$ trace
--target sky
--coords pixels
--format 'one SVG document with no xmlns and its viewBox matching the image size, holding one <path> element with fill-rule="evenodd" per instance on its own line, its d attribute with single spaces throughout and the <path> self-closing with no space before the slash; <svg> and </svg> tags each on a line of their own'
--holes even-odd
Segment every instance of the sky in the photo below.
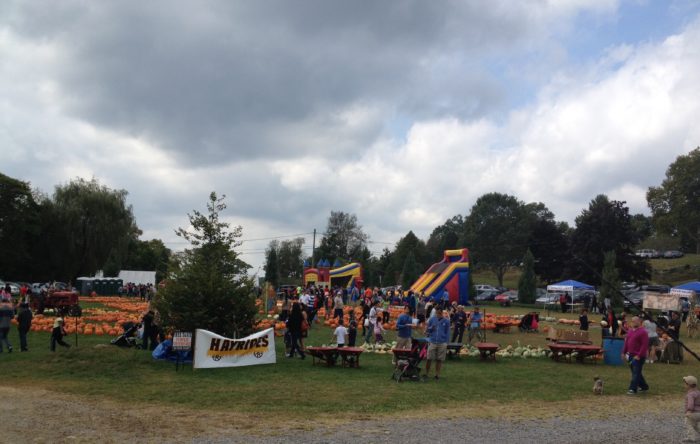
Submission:
<svg viewBox="0 0 700 444">
<path fill-rule="evenodd" d="M 648 213 L 645 196 L 648 187 L 661 184 L 669 163 L 700 145 L 700 0 L 369 1 L 306 0 L 296 1 L 37 1 L 5 0 L 0 3 L 0 171 L 46 193 L 76 177 L 93 178 L 114 189 L 126 189 L 143 239 L 160 238 L 175 251 L 187 246 L 173 231 L 187 225 L 187 212 L 203 211 L 210 191 L 226 196 L 225 220 L 243 228 L 242 258 L 259 271 L 269 239 L 302 235 L 310 252 L 312 230 L 324 231 L 331 210 L 354 213 L 370 238 L 370 249 L 377 254 L 411 230 L 425 240 L 433 228 L 456 214 L 466 215 L 479 196 L 494 191 L 511 194 L 526 202 L 544 202 L 559 220 L 570 222 L 600 193 L 627 202 L 632 213 Z"/>
</svg>

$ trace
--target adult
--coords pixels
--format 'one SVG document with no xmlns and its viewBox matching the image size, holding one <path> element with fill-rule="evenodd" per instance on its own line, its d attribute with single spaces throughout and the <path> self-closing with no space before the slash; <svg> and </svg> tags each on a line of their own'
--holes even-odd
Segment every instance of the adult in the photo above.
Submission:
<svg viewBox="0 0 700 444">
<path fill-rule="evenodd" d="M 64 327 L 64 321 L 62 317 L 57 317 L 54 322 L 50 342 L 50 350 L 55 353 L 56 345 L 57 343 L 62 346 L 66 348 L 70 348 L 69 344 L 63 341 L 63 337 L 67 334 Z"/>
<path fill-rule="evenodd" d="M 651 319 L 645 319 L 642 324 L 643 328 L 647 331 L 648 339 L 648 363 L 653 363 L 657 358 L 657 351 L 660 345 L 659 338 L 657 331 L 657 324 Z"/>
<path fill-rule="evenodd" d="M 416 296 L 412 290 L 409 290 L 407 298 L 407 304 L 409 307 L 409 313 L 412 317 L 416 315 L 417 303 Z"/>
<path fill-rule="evenodd" d="M 299 303 L 293 302 L 291 312 L 287 321 L 287 328 L 291 337 L 291 345 L 289 353 L 286 357 L 293 358 L 295 353 L 298 353 L 303 360 L 305 356 L 303 349 L 300 344 L 302 333 L 302 324 L 304 320 L 301 308 Z"/>
<path fill-rule="evenodd" d="M 681 441 L 684 442 L 700 442 L 700 434 L 698 430 L 698 426 L 700 423 L 700 392 L 697 387 L 697 378 L 693 376 L 687 376 L 683 378 L 686 388 L 685 411 L 686 438 Z"/>
<path fill-rule="evenodd" d="M 429 319 L 426 332 L 429 338 L 429 344 L 427 356 L 425 379 L 430 377 L 431 363 L 435 361 L 435 380 L 439 380 L 442 364 L 446 357 L 447 343 L 449 338 L 450 326 L 449 320 L 442 309 L 438 307 L 434 318 Z"/>
<path fill-rule="evenodd" d="M 413 325 L 412 319 L 410 315 L 410 308 L 407 306 L 405 306 L 402 314 L 398 317 L 396 327 L 397 325 L 397 343 L 396 348 L 403 349 L 411 349 L 411 337 Z"/>
<path fill-rule="evenodd" d="M 153 351 L 156 347 L 158 342 L 157 340 L 158 332 L 154 322 L 155 314 L 152 310 L 148 310 L 142 318 L 143 330 L 143 338 L 142 347 L 144 350 L 148 350 Z M 150 349 L 149 346 L 149 339 L 150 341 Z"/>
<path fill-rule="evenodd" d="M 416 316 L 418 320 L 419 324 L 423 324 L 426 320 L 426 305 L 425 298 L 423 297 L 419 297 L 417 302 L 416 309 Z"/>
<path fill-rule="evenodd" d="M 612 308 L 608 308 L 610 309 L 607 309 L 606 314 L 607 322 L 610 327 L 611 331 L 611 335 L 612 337 L 616 337 L 617 336 L 617 332 L 619 327 L 618 320 L 614 311 Z"/>
<path fill-rule="evenodd" d="M 648 343 L 648 336 L 646 330 L 641 327 L 641 321 L 639 317 L 635 316 L 630 321 L 630 330 L 626 336 L 622 352 L 624 358 L 628 360 L 631 372 L 631 378 L 627 394 L 634 395 L 640 391 L 645 392 L 650 389 L 642 373 L 644 363 L 647 357 Z"/>
<path fill-rule="evenodd" d="M 17 317 L 18 325 L 18 330 L 20 341 L 20 350 L 23 352 L 28 351 L 27 339 L 27 335 L 30 330 L 33 317 L 32 313 L 27 302 L 22 302 L 18 311 Z"/>
<path fill-rule="evenodd" d="M 483 337 L 481 330 L 482 315 L 478 307 L 475 307 L 469 319 L 470 325 L 468 337 L 468 343 L 470 343 L 475 335 L 478 336 L 479 340 L 482 341 Z"/>
<path fill-rule="evenodd" d="M 562 314 L 563 313 L 566 311 L 567 299 L 567 298 L 565 293 L 561 293 L 559 297 L 559 301 Z"/>
<path fill-rule="evenodd" d="M 440 302 L 441 306 L 443 309 L 447 309 L 449 305 L 449 301 L 450 297 L 449 293 L 447 289 L 445 289 L 442 294 L 441 300 Z"/>
<path fill-rule="evenodd" d="M 14 318 L 14 310 L 9 298 L 7 297 L 3 297 L 0 303 L 0 352 L 4 351 L 3 350 L 3 344 L 8 347 L 8 352 L 11 353 L 13 349 L 11 343 L 9 342 L 8 335 L 10 328 L 12 319 Z"/>
<path fill-rule="evenodd" d="M 452 337 L 450 342 L 457 342 L 462 343 L 467 320 L 467 316 L 463 306 L 459 305 L 456 309 L 456 311 L 452 314 L 451 318 L 453 326 L 453 332 Z"/>
<path fill-rule="evenodd" d="M 374 333 L 375 326 L 377 322 L 377 318 L 379 310 L 378 307 L 380 303 L 379 301 L 373 301 L 370 308 L 369 313 L 366 324 L 367 324 L 365 339 L 365 342 L 369 344 Z"/>
<path fill-rule="evenodd" d="M 334 299 L 334 307 L 333 318 L 338 318 L 342 319 L 343 317 L 343 312 L 344 304 L 341 291 L 337 291 L 335 296 Z"/>
<path fill-rule="evenodd" d="M 682 322 L 685 323 L 689 314 L 690 308 L 690 303 L 688 299 L 686 298 L 682 298 L 681 300 L 681 304 Z"/>
<path fill-rule="evenodd" d="M 610 310 L 611 310 L 612 305 L 610 296 L 606 296 L 603 300 L 603 307 L 606 313 Z"/>
<path fill-rule="evenodd" d="M 678 341 L 680 336 L 681 324 L 681 317 L 677 311 L 671 311 L 671 318 L 669 322 L 667 330 L 668 330 L 669 335 L 673 340 Z"/>
</svg>

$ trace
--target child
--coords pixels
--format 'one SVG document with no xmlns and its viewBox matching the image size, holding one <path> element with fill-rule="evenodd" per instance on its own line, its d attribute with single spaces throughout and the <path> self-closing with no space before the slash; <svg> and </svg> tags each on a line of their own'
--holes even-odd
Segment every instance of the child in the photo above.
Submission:
<svg viewBox="0 0 700 444">
<path fill-rule="evenodd" d="M 355 347 L 356 342 L 357 330 L 357 322 L 354 320 L 352 320 L 349 327 L 348 332 L 348 346 L 351 347 Z"/>
<path fill-rule="evenodd" d="M 587 309 L 583 308 L 581 312 L 580 317 L 579 315 L 580 329 L 582 331 L 588 331 L 589 327 L 588 313 Z"/>
<path fill-rule="evenodd" d="M 376 344 L 384 343 L 383 334 L 386 330 L 384 329 L 382 324 L 378 318 L 377 321 L 374 326 L 375 340 Z"/>
<path fill-rule="evenodd" d="M 348 330 L 344 326 L 344 321 L 342 317 L 338 320 L 339 324 L 336 328 L 333 334 L 336 337 L 337 347 L 344 347 L 345 345 L 346 336 L 348 335 Z"/>
<path fill-rule="evenodd" d="M 700 433 L 698 433 L 698 425 L 700 422 L 700 392 L 697 387 L 697 378 L 693 376 L 687 376 L 683 378 L 687 391 L 685 405 L 685 420 L 687 436 L 682 442 L 697 442 L 700 438 Z"/>
<path fill-rule="evenodd" d="M 71 346 L 63 341 L 63 337 L 67 334 L 64 328 L 64 321 L 61 317 L 57 317 L 54 322 L 53 327 L 50 344 L 50 348 L 52 352 L 56 350 L 56 343 L 57 343 L 64 347 L 68 348 Z"/>
</svg>

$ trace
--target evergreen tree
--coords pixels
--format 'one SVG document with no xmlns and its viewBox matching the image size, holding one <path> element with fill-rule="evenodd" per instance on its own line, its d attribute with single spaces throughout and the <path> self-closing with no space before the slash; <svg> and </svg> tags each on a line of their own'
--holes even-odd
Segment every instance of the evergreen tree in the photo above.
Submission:
<svg viewBox="0 0 700 444">
<path fill-rule="evenodd" d="M 418 278 L 420 273 L 414 256 L 413 251 L 410 251 L 407 256 L 403 266 L 401 277 L 401 284 L 403 289 L 408 289 Z"/>
<path fill-rule="evenodd" d="M 198 328 L 205 329 L 226 336 L 245 336 L 253 331 L 256 312 L 253 284 L 245 273 L 249 266 L 239 259 L 234 249 L 241 244 L 236 240 L 243 234 L 240 226 L 228 231 L 229 224 L 219 220 L 219 215 L 226 207 L 222 198 L 217 198 L 216 192 L 211 192 L 207 206 L 208 214 L 203 214 L 195 210 L 192 214 L 188 214 L 191 230 L 180 228 L 176 231 L 177 235 L 189 241 L 192 247 L 174 257 L 170 268 L 171 272 L 166 287 L 158 293 L 155 305 L 160 312 L 164 325 L 178 330 L 193 331 Z"/>
<path fill-rule="evenodd" d="M 620 287 L 619 271 L 616 267 L 616 254 L 614 250 L 604 253 L 604 264 L 602 272 L 603 281 L 602 283 L 600 292 L 601 304 L 605 298 L 610 298 L 613 307 L 619 309 L 623 307 L 623 301 L 619 291 Z"/>
<path fill-rule="evenodd" d="M 534 257 L 531 251 L 528 249 L 525 254 L 523 261 L 523 270 L 518 283 L 519 298 L 520 302 L 531 304 L 535 303 L 536 295 L 536 278 L 534 270 Z"/>
<path fill-rule="evenodd" d="M 278 260 L 277 256 L 278 242 L 273 240 L 266 251 L 265 277 L 265 281 L 270 283 L 276 289 L 279 285 Z"/>
</svg>

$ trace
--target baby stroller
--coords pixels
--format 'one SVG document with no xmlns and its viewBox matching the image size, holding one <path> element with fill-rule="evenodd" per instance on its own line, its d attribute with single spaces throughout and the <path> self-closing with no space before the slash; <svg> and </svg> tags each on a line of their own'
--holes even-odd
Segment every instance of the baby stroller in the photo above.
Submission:
<svg viewBox="0 0 700 444">
<path fill-rule="evenodd" d="M 521 332 L 537 332 L 539 324 L 539 314 L 535 312 L 530 312 L 523 316 L 520 323 L 519 328 Z"/>
<path fill-rule="evenodd" d="M 420 362 L 427 357 L 427 342 L 414 339 L 412 339 L 412 344 L 410 349 L 393 349 L 396 363 L 392 378 L 398 382 L 402 382 L 403 379 L 408 379 L 414 381 L 420 381 Z"/>
<path fill-rule="evenodd" d="M 140 323 L 125 322 L 122 326 L 124 333 L 116 338 L 111 340 L 111 344 L 116 345 L 121 347 L 125 347 L 129 348 L 134 347 L 140 350 L 141 346 L 136 337 L 136 333 L 141 325 Z"/>
</svg>

